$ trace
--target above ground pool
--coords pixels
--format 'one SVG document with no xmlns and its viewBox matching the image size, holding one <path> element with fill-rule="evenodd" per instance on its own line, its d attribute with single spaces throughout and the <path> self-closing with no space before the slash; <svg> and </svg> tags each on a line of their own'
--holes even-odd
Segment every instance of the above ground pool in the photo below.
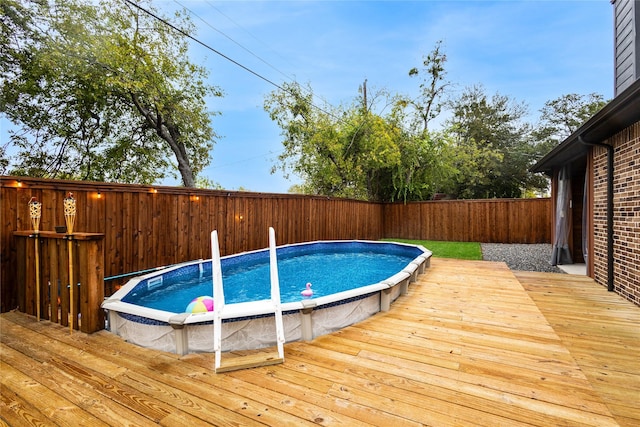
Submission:
<svg viewBox="0 0 640 427">
<path fill-rule="evenodd" d="M 307 340 L 336 330 L 362 320 L 389 306 L 423 270 L 430 258 L 431 252 L 420 246 L 386 242 L 356 241 L 320 241 L 278 247 L 276 251 L 286 341 Z M 188 352 L 211 352 L 213 348 L 213 313 L 209 311 L 192 313 L 190 304 L 195 298 L 212 296 L 212 260 L 199 260 L 173 266 L 132 279 L 103 303 L 102 307 L 108 311 L 109 329 L 130 342 L 147 347 L 184 354 Z M 269 250 L 265 249 L 220 258 L 226 304 L 268 299 L 270 291 Z M 224 320 L 223 351 L 261 348 L 274 345 L 273 316 L 254 316 L 248 315 Z M 308 290 L 309 283 L 313 296 L 304 296 L 303 291 Z"/>
</svg>

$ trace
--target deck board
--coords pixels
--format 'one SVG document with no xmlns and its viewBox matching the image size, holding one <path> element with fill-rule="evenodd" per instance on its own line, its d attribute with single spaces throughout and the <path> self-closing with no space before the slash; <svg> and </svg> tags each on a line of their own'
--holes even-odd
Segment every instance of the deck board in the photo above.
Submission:
<svg viewBox="0 0 640 427">
<path fill-rule="evenodd" d="M 337 332 L 306 342 L 286 343 L 284 364 L 215 374 L 213 354 L 190 354 L 183 356 L 133 346 L 107 331 L 87 335 L 16 312 L 0 314 L 0 422 L 13 426 L 48 425 L 241 425 L 361 425 L 596 426 L 640 426 L 640 308 L 583 277 L 546 273 L 512 272 L 502 263 L 433 259 L 430 268 L 385 312 Z"/>
<path fill-rule="evenodd" d="M 516 272 L 516 276 L 550 323 L 581 368 L 598 394 L 616 418 L 619 424 L 625 426 L 640 426 L 640 308 L 598 285 L 588 278 L 564 275 Z"/>
</svg>

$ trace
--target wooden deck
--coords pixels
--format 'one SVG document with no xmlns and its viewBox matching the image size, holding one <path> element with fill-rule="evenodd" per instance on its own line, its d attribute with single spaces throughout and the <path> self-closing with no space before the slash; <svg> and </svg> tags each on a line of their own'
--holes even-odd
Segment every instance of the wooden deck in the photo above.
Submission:
<svg viewBox="0 0 640 427">
<path fill-rule="evenodd" d="M 409 294 L 398 299 L 388 313 L 381 313 L 363 322 L 309 342 L 286 343 L 284 364 L 215 375 L 212 354 L 174 355 L 130 345 L 104 330 L 90 335 L 78 332 L 70 335 L 68 329 L 15 312 L 1 314 L 0 421 L 12 426 L 51 425 L 163 425 L 170 426 L 227 425 L 292 425 L 471 426 L 640 426 L 640 309 L 588 279 L 565 275 L 511 272 L 503 263 L 432 259 L 432 267 L 411 286 Z"/>
<path fill-rule="evenodd" d="M 578 364 L 597 393 L 605 403 L 620 425 L 629 426 L 640 426 L 640 308 L 628 302 L 615 293 L 604 292 L 602 287 L 594 284 L 593 279 L 577 276 L 515 272 L 518 278 Z"/>
</svg>

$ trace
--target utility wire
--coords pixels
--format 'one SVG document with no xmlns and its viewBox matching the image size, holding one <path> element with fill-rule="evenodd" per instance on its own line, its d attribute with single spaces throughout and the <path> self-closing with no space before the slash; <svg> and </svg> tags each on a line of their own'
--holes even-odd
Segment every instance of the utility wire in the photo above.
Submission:
<svg viewBox="0 0 640 427">
<path fill-rule="evenodd" d="M 247 67 L 224 54 L 179 28 L 145 8 L 137 4 L 130 0 L 124 0 L 125 2 L 151 16 L 186 37 L 194 41 L 209 50 L 213 52 L 262 80 L 283 91 L 287 92 L 288 91 L 278 84 Z"/>
<path fill-rule="evenodd" d="M 192 14 L 197 17 L 210 27 L 222 34 L 230 40 L 251 54 L 283 76 L 288 80 L 293 82 L 297 82 L 296 78 L 287 74 L 252 52 L 250 50 L 234 40 L 229 36 L 214 28 L 202 18 L 189 9 L 185 8 L 187 10 Z M 212 4 L 212 2 L 208 0 L 204 2 L 217 12 L 261 44 L 274 52 L 283 59 L 288 62 L 288 60 L 272 49 L 265 43 L 223 12 L 218 8 Z M 326 98 L 305 89 L 304 87 L 300 86 L 301 90 L 320 100 L 326 104 L 330 105 Z M 313 106 L 326 113 L 327 112 L 312 104 Z M 332 114 L 328 113 L 339 121 L 341 120 Z M 173 1 L 180 4 L 177 0 Z"/>
<path fill-rule="evenodd" d="M 189 39 L 194 41 L 202 46 L 227 60 L 237 66 L 282 91 L 295 96 L 296 94 L 246 66 L 233 59 L 193 36 L 182 29 L 177 27 L 165 19 L 160 17 L 149 10 L 137 4 L 130 0 L 125 0 L 123 1 L 138 9 L 152 17 L 176 31 Z M 343 120 L 332 113 L 310 102 L 310 106 L 330 116 L 339 121 Z"/>
<path fill-rule="evenodd" d="M 191 14 L 199 19 L 206 25 L 210 28 L 223 36 L 238 46 L 263 63 L 289 80 L 295 80 L 286 74 L 264 59 L 259 56 L 248 48 L 244 46 L 222 31 L 216 28 L 192 10 L 187 7 L 178 0 L 174 0 L 174 2 L 186 10 Z M 206 3 L 215 10 L 237 26 L 241 28 L 238 24 L 222 12 L 217 8 L 208 2 Z M 249 33 L 253 38 L 259 41 L 257 38 Z M 244 31 L 249 32 L 243 29 Z"/>
</svg>

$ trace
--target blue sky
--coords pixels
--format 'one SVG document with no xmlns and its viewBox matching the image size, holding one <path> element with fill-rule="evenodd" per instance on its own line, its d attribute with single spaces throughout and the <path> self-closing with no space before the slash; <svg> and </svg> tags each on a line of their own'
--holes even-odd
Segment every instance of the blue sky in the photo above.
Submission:
<svg viewBox="0 0 640 427">
<path fill-rule="evenodd" d="M 319 1 L 244 1 L 164 0 L 153 2 L 157 9 L 168 14 L 184 6 L 193 12 L 192 18 L 198 29 L 196 37 L 227 56 L 278 84 L 293 80 L 311 85 L 314 93 L 333 105 L 350 103 L 358 94 L 358 88 L 366 78 L 369 90 L 386 89 L 392 93 L 413 94 L 417 93 L 418 79 L 408 78 L 408 70 L 419 65 L 440 39 L 447 57 L 446 70 L 454 94 L 469 86 L 482 83 L 489 95 L 500 93 L 527 104 L 534 124 L 544 103 L 568 93 L 599 93 L 609 100 L 613 92 L 613 29 L 612 6 L 608 0 L 574 1 Z M 222 113 L 213 118 L 214 129 L 221 136 L 212 153 L 213 161 L 203 175 L 227 188 L 264 192 L 286 192 L 296 179 L 286 180 L 280 172 L 269 173 L 282 149 L 280 131 L 263 110 L 264 99 L 275 87 L 200 46 L 192 42 L 192 59 L 209 70 L 211 83 L 221 87 L 225 94 L 223 98 L 210 100 L 209 109 Z M 6 138 L 7 121 L 2 121 L 2 139 Z M 165 184 L 174 185 L 177 181 L 167 180 Z"/>
</svg>

